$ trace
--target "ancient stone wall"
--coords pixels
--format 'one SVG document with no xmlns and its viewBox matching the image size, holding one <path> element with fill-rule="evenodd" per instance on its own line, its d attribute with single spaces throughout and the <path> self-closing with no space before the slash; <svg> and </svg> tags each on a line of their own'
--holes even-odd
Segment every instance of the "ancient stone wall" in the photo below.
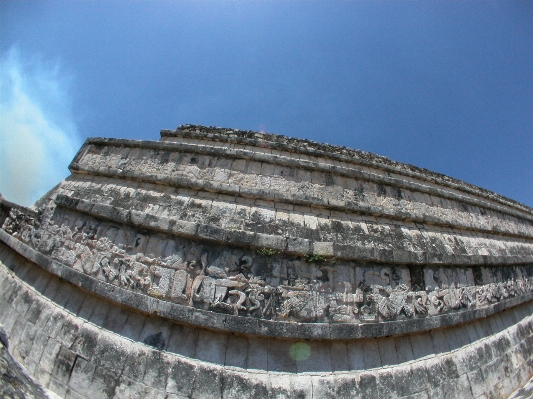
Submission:
<svg viewBox="0 0 533 399">
<path fill-rule="evenodd" d="M 160 143 L 110 139 L 88 139 L 69 167 L 73 174 L 38 202 L 36 211 L 2 202 L 5 215 L 0 231 L 3 304 L 0 319 L 14 340 L 14 355 L 42 385 L 64 397 L 200 397 L 230 398 L 253 394 L 262 397 L 506 397 L 531 377 L 533 273 L 533 209 L 474 186 L 372 154 L 280 136 L 186 125 L 175 131 L 162 131 Z"/>
</svg>

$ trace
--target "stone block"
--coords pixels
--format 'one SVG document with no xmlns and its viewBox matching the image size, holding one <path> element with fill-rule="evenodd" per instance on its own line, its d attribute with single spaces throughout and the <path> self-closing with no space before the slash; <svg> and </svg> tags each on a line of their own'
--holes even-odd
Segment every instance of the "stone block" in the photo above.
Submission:
<svg viewBox="0 0 533 399">
<path fill-rule="evenodd" d="M 247 374 L 228 371 L 223 374 L 222 381 L 222 399 L 237 399 L 247 397 L 256 397 L 252 391 L 253 390 L 247 379 Z"/>
<path fill-rule="evenodd" d="M 100 300 L 93 295 L 87 295 L 80 308 L 80 310 L 77 315 L 77 316 L 86 320 L 89 320 L 98 305 L 99 301 Z"/>
<path fill-rule="evenodd" d="M 330 257 L 334 256 L 334 247 L 333 242 L 319 242 L 315 241 L 314 243 L 313 241 L 313 254 Z"/>
<path fill-rule="evenodd" d="M 129 315 L 132 312 L 120 307 L 111 307 L 110 311 L 109 311 L 103 324 L 104 328 L 117 333 L 121 333 L 125 325 Z"/>
<path fill-rule="evenodd" d="M 80 394 L 84 397 L 91 397 L 91 392 L 90 387 L 94 371 L 96 367 L 93 362 L 87 360 L 77 355 L 68 384 L 69 388 Z"/>
<path fill-rule="evenodd" d="M 133 345 L 129 348 L 122 373 L 123 376 L 135 381 L 141 382 L 143 380 L 146 370 L 147 364 L 147 360 L 150 355 L 150 349 L 144 346 L 137 345 Z"/>
<path fill-rule="evenodd" d="M 365 398 L 372 399 L 376 399 L 380 398 L 379 394 L 380 395 L 378 387 L 378 382 L 376 376 L 373 374 L 365 372 L 360 374 L 359 384 L 359 388 L 361 393 L 361 397 L 367 399 Z"/>
<path fill-rule="evenodd" d="M 427 372 L 427 368 L 422 364 L 415 364 L 417 363 L 411 365 L 410 369 L 409 378 L 410 383 L 407 387 L 406 392 L 412 392 L 413 394 L 425 391 L 431 388 L 431 384 L 430 384 Z"/>
<path fill-rule="evenodd" d="M 169 226 L 169 230 L 175 234 L 182 235 L 186 235 L 193 236 L 197 234 L 198 228 L 198 224 L 196 223 L 183 220 L 171 220 Z"/>
<path fill-rule="evenodd" d="M 91 398 L 98 399 L 106 399 L 115 397 L 117 388 L 120 382 L 119 377 L 114 371 L 98 366 L 97 366 L 94 371 L 90 386 Z"/>
<path fill-rule="evenodd" d="M 331 373 L 333 370 L 333 361 L 331 351 L 331 345 L 329 342 L 313 341 L 308 341 L 304 343 L 309 347 L 309 355 L 305 352 L 300 358 L 297 354 L 296 359 L 297 373 L 312 372 Z M 295 349 L 297 347 L 291 347 L 291 349 Z"/>
<path fill-rule="evenodd" d="M 311 252 L 311 241 L 307 239 L 294 237 L 289 237 L 287 240 L 287 252 L 292 253 L 303 254 L 307 254 Z"/>
<path fill-rule="evenodd" d="M 266 234 L 256 233 L 256 239 L 255 244 L 257 247 L 264 248 L 275 249 L 273 250 L 283 251 L 287 248 L 287 239 L 283 237 L 270 235 Z"/>
<path fill-rule="evenodd" d="M 264 339 L 255 339 L 249 338 L 248 351 L 247 368 L 253 370 L 268 370 L 268 341 Z"/>
<path fill-rule="evenodd" d="M 160 390 L 164 392 L 167 386 L 169 370 L 170 370 L 173 363 L 176 359 L 175 357 L 156 350 L 150 350 L 146 359 L 146 371 L 144 375 L 143 382 L 146 386 L 152 389 Z"/>
<path fill-rule="evenodd" d="M 99 329 L 89 323 L 85 323 L 80 328 L 77 336 L 74 340 L 70 347 L 70 349 L 80 356 L 86 359 L 91 359 L 96 352 L 97 345 L 100 333 Z"/>
<path fill-rule="evenodd" d="M 412 395 L 407 396 L 401 399 L 433 399 L 431 398 L 430 398 L 427 392 L 423 391 L 424 392 L 419 392 Z"/>
<path fill-rule="evenodd" d="M 135 341 L 140 340 L 141 333 L 143 329 L 147 316 L 143 314 L 136 312 L 129 313 L 125 324 L 122 330 L 121 334 L 126 337 Z"/>
<path fill-rule="evenodd" d="M 134 381 L 129 378 L 122 376 L 118 381 L 115 391 L 115 398 L 128 398 L 143 399 L 147 397 L 150 393 L 150 388 L 138 381 Z"/>
<path fill-rule="evenodd" d="M 43 295 L 45 297 L 50 299 L 54 297 L 57 291 L 60 287 L 61 285 L 58 278 L 52 278 L 44 290 Z"/>
<path fill-rule="evenodd" d="M 290 386 L 290 378 L 288 374 L 280 373 L 273 373 L 269 376 L 270 378 L 269 397 L 274 398 L 278 398 L 283 399 L 287 398 L 292 398 Z"/>
<path fill-rule="evenodd" d="M 36 327 L 31 323 L 26 323 L 21 335 L 18 345 L 14 346 L 13 353 L 16 358 L 25 359 L 30 352 L 33 342 L 38 331 Z"/>
<path fill-rule="evenodd" d="M 363 399 L 364 397 L 361 391 L 359 383 L 360 379 L 358 374 L 354 375 L 347 373 L 339 373 L 334 375 L 335 385 L 335 397 L 345 399 L 351 398 L 358 399 Z"/>
<path fill-rule="evenodd" d="M 219 333 L 206 330 L 201 330 L 198 336 L 198 342 L 196 348 L 195 357 L 204 361 L 215 364 L 224 365 L 226 355 L 228 340 L 228 334 Z"/>
<path fill-rule="evenodd" d="M 291 397 L 305 399 L 312 399 L 313 395 L 313 389 L 311 376 L 303 374 L 290 374 L 290 381 Z"/>
<path fill-rule="evenodd" d="M 55 377 L 51 377 L 48 384 L 47 384 L 48 389 L 53 392 L 60 397 L 65 397 L 67 392 L 67 387 L 66 383 L 60 381 L 56 378 Z"/>
<path fill-rule="evenodd" d="M 346 343 L 347 352 L 348 354 L 349 368 L 348 370 L 356 371 L 363 370 L 366 368 L 364 348 L 366 340 L 354 340 Z M 377 350 L 377 344 L 376 347 Z"/>
<path fill-rule="evenodd" d="M 347 343 L 343 342 L 333 341 L 330 346 L 331 346 L 331 359 L 332 371 L 348 371 L 351 369 L 350 364 L 350 360 L 349 360 Z"/>
<path fill-rule="evenodd" d="M 65 395 L 65 399 L 84 399 L 87 397 L 85 396 L 80 394 L 70 388 L 68 388 Z"/>
<path fill-rule="evenodd" d="M 11 348 L 16 348 L 22 336 L 22 334 L 27 323 L 22 315 L 21 317 L 17 312 L 13 312 L 16 318 L 15 322 L 13 324 L 12 328 L 8 329 L 6 325 L 6 331 L 9 337 L 9 344 Z M 12 353 L 18 361 L 23 360 L 17 357 L 18 353 Z"/>
<path fill-rule="evenodd" d="M 311 375 L 312 389 L 312 398 L 337 399 L 337 387 L 335 377 L 332 375 L 319 375 L 321 376 Z"/>
<path fill-rule="evenodd" d="M 470 399 L 474 398 L 467 375 L 466 374 L 455 379 L 451 379 L 445 382 L 441 386 L 441 390 L 445 398 L 461 398 Z"/>
<path fill-rule="evenodd" d="M 375 375 L 376 375 L 377 381 L 378 397 L 383 398 L 387 398 L 398 397 L 397 390 L 397 386 L 401 386 L 400 382 L 395 377 L 400 374 L 404 374 L 404 369 L 399 369 L 397 368 L 393 369 L 387 368 L 378 371 Z"/>
<path fill-rule="evenodd" d="M 70 350 L 62 346 L 60 346 L 57 356 L 54 361 L 54 367 L 52 371 L 52 376 L 56 379 L 63 384 L 67 384 L 71 374 L 76 358 L 76 354 Z"/>
<path fill-rule="evenodd" d="M 49 282 L 53 277 L 51 274 L 47 273 L 42 270 L 39 270 L 39 275 L 35 283 L 32 285 L 34 289 L 38 292 L 43 292 L 45 289 Z M 35 294 L 34 296 L 34 301 L 35 299 Z"/>
<path fill-rule="evenodd" d="M 42 355 L 48 340 L 48 336 L 39 332 L 37 332 L 34 338 L 29 352 L 25 359 L 25 365 L 30 375 L 34 375 L 36 369 L 39 364 Z"/>
<path fill-rule="evenodd" d="M 248 355 L 248 339 L 247 337 L 231 334 L 229 334 L 228 338 L 226 354 L 225 355 L 225 365 L 231 367 L 246 368 Z"/>
<path fill-rule="evenodd" d="M 402 336 L 394 338 L 397 357 L 399 363 L 403 363 L 413 361 L 415 358 L 411 345 L 411 340 L 410 342 L 409 336 Z"/>
<path fill-rule="evenodd" d="M 16 312 L 17 312 L 22 315 L 24 315 L 27 311 L 33 302 L 32 297 L 32 296 L 28 291 L 24 290 L 25 291 L 20 292 L 18 296 L 14 299 L 12 305 Z"/>
<path fill-rule="evenodd" d="M 291 348 L 299 343 L 296 342 L 283 340 L 270 340 L 268 347 L 268 371 L 287 372 L 293 373 L 297 372 L 297 367 L 296 360 L 291 353 Z"/>
<path fill-rule="evenodd" d="M 160 350 L 163 350 L 167 347 L 169 339 L 171 325 L 161 318 L 160 317 L 148 316 L 145 320 L 144 325 L 139 337 L 139 341 L 140 341 L 147 345 L 151 346 Z"/>
<path fill-rule="evenodd" d="M 432 330 L 430 333 L 432 339 L 433 347 L 433 348 L 436 354 L 445 353 L 450 351 L 447 338 L 445 333 L 443 329 L 440 329 L 436 330 Z"/>
<path fill-rule="evenodd" d="M 381 367 L 382 365 L 379 349 L 378 342 L 376 339 L 372 338 L 371 339 L 367 339 L 362 342 L 364 358 L 364 364 L 366 370 L 374 368 Z"/>
<path fill-rule="evenodd" d="M 394 338 L 390 337 L 386 337 L 377 339 L 379 351 L 379 355 L 381 359 L 381 364 L 384 366 L 389 366 L 398 364 L 399 362 L 394 340 Z"/>
<path fill-rule="evenodd" d="M 121 374 L 127 358 L 128 348 L 128 344 L 123 340 L 110 334 L 100 334 L 98 340 L 93 358 L 93 360 L 96 364 L 116 372 L 117 374 Z"/>
<path fill-rule="evenodd" d="M 197 368 L 195 369 L 194 380 L 191 399 L 221 399 L 221 373 L 219 368 L 205 366 L 207 367 Z"/>
<path fill-rule="evenodd" d="M 170 367 L 169 372 L 166 391 L 172 394 L 182 395 L 187 398 L 190 397 L 194 384 L 194 379 L 196 375 L 195 366 L 196 365 L 181 359 L 174 362 Z"/>
<path fill-rule="evenodd" d="M 457 334 L 457 329 L 455 328 L 448 328 L 443 330 L 444 334 L 443 334 L 448 344 L 449 351 L 453 351 L 458 349 L 462 346 L 459 338 Z"/>
<path fill-rule="evenodd" d="M 78 336 L 79 330 L 84 323 L 83 321 L 73 317 L 67 314 L 63 321 L 61 328 L 55 336 L 58 341 L 65 347 L 70 347 Z"/>
</svg>

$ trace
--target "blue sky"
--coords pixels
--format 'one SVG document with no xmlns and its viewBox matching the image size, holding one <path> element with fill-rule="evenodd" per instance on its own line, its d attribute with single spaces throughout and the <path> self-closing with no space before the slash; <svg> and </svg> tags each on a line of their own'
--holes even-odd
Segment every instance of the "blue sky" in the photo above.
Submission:
<svg viewBox="0 0 533 399">
<path fill-rule="evenodd" d="M 170 129 L 188 123 L 261 130 L 369 151 L 467 181 L 533 207 L 533 1 L 223 1 L 0 1 L 0 191 L 7 199 L 29 205 L 68 174 L 67 165 L 86 137 L 111 137 L 158 140 L 160 129 Z"/>
</svg>

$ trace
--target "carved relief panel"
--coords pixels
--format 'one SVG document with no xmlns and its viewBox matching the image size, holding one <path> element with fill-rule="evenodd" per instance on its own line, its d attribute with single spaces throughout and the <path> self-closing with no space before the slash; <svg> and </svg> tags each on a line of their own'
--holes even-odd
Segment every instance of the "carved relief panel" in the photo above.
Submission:
<svg viewBox="0 0 533 399">
<path fill-rule="evenodd" d="M 120 226 L 79 215 L 67 210 L 56 208 L 44 217 L 41 226 L 28 223 L 12 229 L 18 238 L 39 251 L 82 273 L 110 284 L 168 301 L 197 308 L 248 317 L 306 322 L 356 323 L 398 320 L 424 317 L 486 306 L 533 291 L 533 267 L 507 267 L 505 274 L 497 268 L 464 268 L 380 265 L 327 260 L 320 257 L 303 258 L 256 249 L 233 247 L 189 240 L 136 230 L 127 226 Z M 3 226 L 16 226 L 17 215 L 12 215 Z"/>
</svg>

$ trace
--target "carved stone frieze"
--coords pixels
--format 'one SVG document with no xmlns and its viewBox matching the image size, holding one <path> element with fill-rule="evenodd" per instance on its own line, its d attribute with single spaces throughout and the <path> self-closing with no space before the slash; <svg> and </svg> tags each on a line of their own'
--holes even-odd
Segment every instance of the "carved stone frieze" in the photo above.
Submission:
<svg viewBox="0 0 533 399">
<path fill-rule="evenodd" d="M 9 212 L 1 227 L 7 232 L 15 237 L 20 238 L 27 240 L 30 233 L 34 225 L 35 221 L 34 217 L 33 217 L 27 213 L 15 208 L 10 208 Z"/>
<path fill-rule="evenodd" d="M 118 226 L 55 207 L 39 226 L 27 223 L 17 229 L 19 239 L 48 256 L 80 272 L 107 283 L 163 300 L 210 311 L 255 318 L 304 322 L 349 323 L 362 323 L 420 318 L 482 307 L 533 292 L 533 265 L 507 267 L 504 274 L 498 267 L 477 268 L 423 267 L 416 269 L 402 266 L 325 261 L 322 257 L 304 258 L 283 254 L 192 241 L 187 239 L 140 231 L 127 226 Z"/>
</svg>

